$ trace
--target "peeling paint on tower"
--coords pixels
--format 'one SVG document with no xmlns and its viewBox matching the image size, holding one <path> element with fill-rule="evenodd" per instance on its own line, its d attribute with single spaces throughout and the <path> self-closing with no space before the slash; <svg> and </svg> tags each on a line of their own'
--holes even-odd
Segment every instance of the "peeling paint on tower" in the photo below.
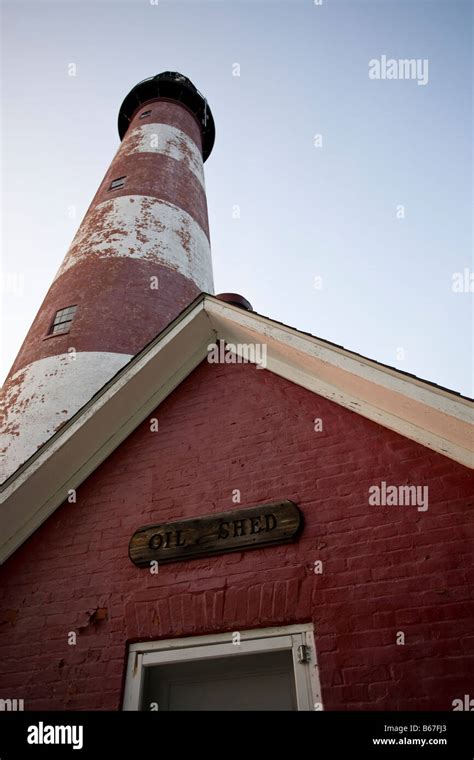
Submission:
<svg viewBox="0 0 474 760">
<path fill-rule="evenodd" d="M 203 162 L 210 154 L 214 140 L 214 123 L 207 103 L 190 81 L 178 74 L 167 72 L 138 84 L 125 99 L 119 114 L 119 131 L 122 142 L 87 212 L 9 373 L 2 392 L 3 418 L 2 481 L 28 458 L 124 364 L 169 323 L 201 292 L 214 292 Z M 66 333 L 50 334 L 57 311 L 74 305 L 77 309 Z M 159 284 L 157 288 L 150 287 L 152 280 Z"/>
</svg>

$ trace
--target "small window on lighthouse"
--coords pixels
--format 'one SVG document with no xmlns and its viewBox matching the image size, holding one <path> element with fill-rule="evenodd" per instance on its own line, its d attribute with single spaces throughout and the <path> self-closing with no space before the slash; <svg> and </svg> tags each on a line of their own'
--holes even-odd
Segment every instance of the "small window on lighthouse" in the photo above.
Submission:
<svg viewBox="0 0 474 760">
<path fill-rule="evenodd" d="M 120 177 L 113 180 L 110 185 L 109 190 L 113 190 L 121 188 L 124 186 L 126 177 L 125 176 L 121 177 Z"/>
<path fill-rule="evenodd" d="M 69 332 L 70 326 L 73 320 L 77 307 L 76 305 L 72 305 L 57 311 L 53 322 L 49 332 L 50 335 L 60 334 Z"/>
<path fill-rule="evenodd" d="M 141 119 L 145 118 L 151 114 L 152 112 L 151 110 L 147 110 L 142 113 L 139 118 Z"/>
</svg>

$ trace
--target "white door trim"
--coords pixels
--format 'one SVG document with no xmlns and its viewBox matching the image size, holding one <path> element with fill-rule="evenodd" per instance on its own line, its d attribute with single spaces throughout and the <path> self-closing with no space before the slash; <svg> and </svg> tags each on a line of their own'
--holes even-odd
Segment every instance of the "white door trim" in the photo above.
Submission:
<svg viewBox="0 0 474 760">
<path fill-rule="evenodd" d="M 287 650 L 292 651 L 298 711 L 322 710 L 322 705 L 313 628 L 311 624 L 289 626 L 239 631 L 240 644 L 233 644 L 233 633 L 229 633 L 146 642 L 141 642 L 130 645 L 128 658 L 123 706 L 124 711 L 139 711 L 144 681 L 144 669 L 151 666 L 197 660 L 254 653 Z M 299 648 L 304 645 L 310 660 L 304 663 L 300 661 Z"/>
</svg>

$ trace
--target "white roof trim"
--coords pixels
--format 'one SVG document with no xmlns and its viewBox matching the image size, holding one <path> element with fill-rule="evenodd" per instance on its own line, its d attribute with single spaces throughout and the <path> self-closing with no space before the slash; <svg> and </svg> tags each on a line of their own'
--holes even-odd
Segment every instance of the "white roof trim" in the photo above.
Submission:
<svg viewBox="0 0 474 760">
<path fill-rule="evenodd" d="M 388 368 L 258 315 L 207 296 L 202 296 L 125 367 L 34 455 L 6 481 L 0 492 L 0 562 L 4 562 L 66 499 L 69 489 L 78 487 L 195 368 L 207 356 L 207 346 L 220 338 L 235 344 L 266 343 L 268 370 L 461 463 L 473 468 L 472 437 L 472 407 L 469 401 Z"/>
<path fill-rule="evenodd" d="M 258 315 L 233 307 L 234 313 L 230 319 L 228 305 L 214 299 L 205 306 L 218 337 L 225 337 L 228 342 L 241 343 L 264 340 L 267 345 L 267 368 L 291 381 L 342 405 L 378 423 L 449 457 L 469 467 L 473 467 L 473 405 L 469 400 L 380 364 Z"/>
</svg>

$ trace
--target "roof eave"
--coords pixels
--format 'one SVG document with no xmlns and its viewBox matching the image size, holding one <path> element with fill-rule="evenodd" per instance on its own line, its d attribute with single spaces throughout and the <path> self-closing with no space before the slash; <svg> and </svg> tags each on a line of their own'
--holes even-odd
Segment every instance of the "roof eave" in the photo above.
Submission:
<svg viewBox="0 0 474 760">
<path fill-rule="evenodd" d="M 266 345 L 266 369 L 464 465 L 473 468 L 471 409 L 469 401 L 446 391 L 281 324 L 203 294 L 135 357 L 21 467 L 3 484 L 0 496 L 0 534 L 5 538 L 0 550 L 0 562 L 4 562 L 67 497 L 70 489 L 76 489 L 197 366 L 206 357 L 208 344 L 220 339 L 237 346 L 258 342 Z"/>
</svg>

